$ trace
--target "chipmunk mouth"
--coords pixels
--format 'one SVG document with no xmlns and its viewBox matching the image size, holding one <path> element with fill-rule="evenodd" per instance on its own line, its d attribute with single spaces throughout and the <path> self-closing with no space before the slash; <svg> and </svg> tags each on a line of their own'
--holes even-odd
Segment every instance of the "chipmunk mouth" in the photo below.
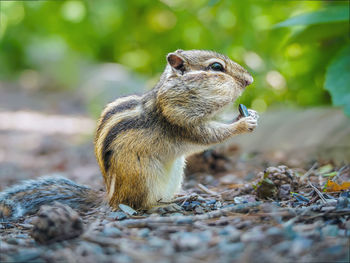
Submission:
<svg viewBox="0 0 350 263">
<path fill-rule="evenodd" d="M 229 103 L 229 104 L 225 106 L 217 112 L 216 113 L 213 117 L 212 120 L 220 123 L 227 124 L 231 124 L 239 120 L 240 118 L 240 113 L 236 114 L 234 108 L 234 104 Z M 233 116 L 235 117 L 232 117 Z"/>
</svg>

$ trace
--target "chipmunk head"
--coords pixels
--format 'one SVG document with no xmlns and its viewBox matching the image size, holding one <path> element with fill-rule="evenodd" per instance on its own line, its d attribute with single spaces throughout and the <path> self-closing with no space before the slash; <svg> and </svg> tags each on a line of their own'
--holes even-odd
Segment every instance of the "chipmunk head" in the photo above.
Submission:
<svg viewBox="0 0 350 263">
<path fill-rule="evenodd" d="M 209 120 L 219 111 L 228 104 L 235 101 L 243 91 L 245 87 L 253 82 L 253 78 L 244 68 L 227 57 L 212 51 L 196 50 L 182 51 L 184 50 L 178 50 L 167 55 L 167 66 L 162 76 L 157 94 L 157 100 L 163 115 L 170 121 L 182 125 L 190 123 L 194 124 Z"/>
</svg>

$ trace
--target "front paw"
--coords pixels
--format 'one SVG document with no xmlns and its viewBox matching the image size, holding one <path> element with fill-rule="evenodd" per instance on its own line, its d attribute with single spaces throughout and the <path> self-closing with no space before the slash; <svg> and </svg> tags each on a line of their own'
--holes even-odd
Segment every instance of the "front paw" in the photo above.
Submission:
<svg viewBox="0 0 350 263">
<path fill-rule="evenodd" d="M 250 116 L 242 118 L 238 121 L 237 125 L 237 129 L 239 133 L 252 132 L 257 126 L 257 122 L 258 116 L 257 114 L 254 116 Z"/>
<path fill-rule="evenodd" d="M 251 117 L 257 120 L 259 119 L 259 116 L 257 112 L 251 109 L 248 109 L 249 115 Z"/>
</svg>

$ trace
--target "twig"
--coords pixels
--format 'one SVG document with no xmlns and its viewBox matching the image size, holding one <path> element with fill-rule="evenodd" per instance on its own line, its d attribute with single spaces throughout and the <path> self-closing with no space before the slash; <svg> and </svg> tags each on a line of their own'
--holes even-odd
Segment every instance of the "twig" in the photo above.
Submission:
<svg viewBox="0 0 350 263">
<path fill-rule="evenodd" d="M 213 191 L 209 189 L 205 186 L 199 183 L 197 186 L 200 190 L 207 194 L 218 196 L 219 195 L 218 193 Z"/>
<path fill-rule="evenodd" d="M 309 176 L 317 166 L 318 164 L 316 161 L 309 170 L 302 176 L 301 175 L 301 179 L 303 179 Z"/>
<path fill-rule="evenodd" d="M 327 201 L 324 197 L 322 193 L 316 188 L 318 187 L 316 187 L 309 181 L 308 180 L 309 185 L 314 189 L 319 196 L 323 202 L 324 203 L 325 203 L 326 205 Z"/>
</svg>

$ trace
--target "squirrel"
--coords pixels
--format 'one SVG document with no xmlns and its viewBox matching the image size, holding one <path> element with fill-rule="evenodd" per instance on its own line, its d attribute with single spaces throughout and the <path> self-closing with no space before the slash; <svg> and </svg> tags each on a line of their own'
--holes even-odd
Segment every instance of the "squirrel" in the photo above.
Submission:
<svg viewBox="0 0 350 263">
<path fill-rule="evenodd" d="M 229 123 L 214 120 L 224 107 L 234 102 L 253 80 L 247 70 L 224 55 L 212 51 L 200 50 L 191 50 L 185 51 L 180 49 L 167 55 L 167 65 L 158 82 L 153 89 L 141 95 L 134 95 L 118 98 L 105 107 L 98 121 L 94 142 L 95 155 L 101 171 L 106 189 L 106 193 L 103 197 L 99 192 L 64 178 L 45 178 L 33 180 L 11 187 L 0 194 L 0 218 L 13 219 L 37 212 L 41 205 L 50 204 L 56 201 L 66 204 L 79 211 L 100 205 L 105 199 L 114 210 L 121 204 L 125 204 L 137 209 L 148 209 L 171 201 L 182 185 L 186 156 L 206 149 L 213 145 L 221 143 L 235 135 L 253 131 L 257 126 L 258 113 L 250 109 L 248 117 L 239 116 Z"/>
</svg>

